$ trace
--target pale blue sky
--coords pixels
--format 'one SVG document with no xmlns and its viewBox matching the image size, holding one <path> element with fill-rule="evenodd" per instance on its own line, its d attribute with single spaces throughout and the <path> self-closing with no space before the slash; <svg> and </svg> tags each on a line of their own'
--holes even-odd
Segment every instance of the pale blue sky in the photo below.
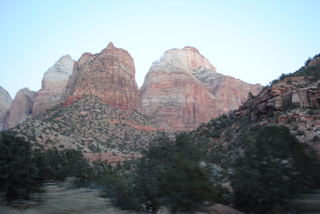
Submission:
<svg viewBox="0 0 320 214">
<path fill-rule="evenodd" d="M 85 1 L 79 0 L 54 1 L 48 0 L 0 0 L 0 85 L 8 91 L 13 98 L 18 90 L 25 87 L 35 91 L 40 90 L 43 74 L 63 55 L 69 54 L 75 61 L 85 52 L 97 53 L 106 47 L 109 42 L 113 42 L 115 46 L 126 49 L 134 59 L 136 68 L 136 79 L 139 86 L 143 84 L 144 77 L 153 62 L 159 59 L 166 50 L 173 48 L 182 48 L 186 46 L 193 46 L 216 67 L 219 73 L 230 75 L 250 83 L 260 83 L 265 85 L 283 73 L 293 72 L 301 67 L 308 58 L 320 53 L 320 0 L 267 0 L 263 1 L 255 0 L 199 0 L 195 1 L 181 0 L 160 1 L 144 0 L 90 0 Z"/>
</svg>

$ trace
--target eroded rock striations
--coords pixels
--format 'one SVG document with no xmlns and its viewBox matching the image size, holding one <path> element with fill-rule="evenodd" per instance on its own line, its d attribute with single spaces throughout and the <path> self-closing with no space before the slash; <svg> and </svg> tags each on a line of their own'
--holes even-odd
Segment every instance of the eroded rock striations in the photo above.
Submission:
<svg viewBox="0 0 320 214">
<path fill-rule="evenodd" d="M 51 108 L 60 103 L 63 102 L 62 98 L 62 94 L 64 91 L 73 70 L 74 62 L 75 62 L 69 55 L 65 55 L 60 58 L 44 75 L 42 82 L 42 88 L 38 91 L 34 101 L 33 116 L 35 116 L 47 109 Z"/>
<path fill-rule="evenodd" d="M 311 108 L 315 107 L 320 106 L 320 91 L 318 87 L 319 82 L 315 82 L 311 81 L 312 77 L 297 76 L 293 76 L 295 77 L 290 77 L 283 80 L 279 81 L 264 89 L 261 93 L 257 98 L 252 100 L 248 100 L 244 105 L 239 107 L 239 114 L 245 115 L 251 109 L 251 120 L 254 121 L 258 120 L 258 118 L 263 117 L 271 111 L 281 111 L 299 107 L 302 108 Z"/>
<path fill-rule="evenodd" d="M 142 97 L 142 104 L 143 112 L 160 124 L 160 126 L 170 130 L 191 130 L 196 128 L 200 123 L 209 121 L 212 118 L 228 112 L 239 107 L 243 101 L 247 99 L 249 91 L 256 95 L 262 87 L 260 84 L 252 85 L 238 79 L 217 73 L 216 70 L 207 59 L 202 56 L 196 48 L 188 46 L 182 49 L 173 49 L 166 51 L 161 59 L 153 64 L 150 69 L 140 90 Z"/>
<path fill-rule="evenodd" d="M 9 110 L 13 100 L 12 99 L 10 95 L 5 89 L 0 86 L 0 131 L 3 131 L 5 128 L 5 119 L 8 112 L 8 110 Z"/>
<path fill-rule="evenodd" d="M 75 64 L 68 88 L 66 94 L 66 100 L 63 106 L 68 106 L 81 99 L 83 95 L 93 94 L 102 99 L 105 103 L 121 109 L 136 109 L 137 111 L 141 111 L 141 99 L 139 90 L 135 80 L 135 69 L 133 59 L 126 50 L 114 47 L 113 43 L 109 43 L 107 47 L 98 54 L 84 53 L 80 59 Z"/>
<path fill-rule="evenodd" d="M 34 101 L 34 97 L 35 99 L 36 92 L 31 91 L 27 88 L 26 88 L 19 90 L 14 99 L 8 112 L 6 119 L 5 129 L 9 129 L 16 126 L 16 125 L 20 124 L 32 116 L 32 112 Z"/>
</svg>

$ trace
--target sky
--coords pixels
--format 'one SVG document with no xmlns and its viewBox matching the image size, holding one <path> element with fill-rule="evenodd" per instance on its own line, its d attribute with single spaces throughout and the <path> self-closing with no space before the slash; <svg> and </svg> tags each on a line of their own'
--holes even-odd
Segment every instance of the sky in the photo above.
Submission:
<svg viewBox="0 0 320 214">
<path fill-rule="evenodd" d="M 27 87 L 31 90 L 38 91 L 41 87 L 41 83 L 44 73 L 62 56 L 68 54 L 77 61 L 84 52 L 98 53 L 106 47 L 112 41 L 116 47 L 126 49 L 134 59 L 136 70 L 136 80 L 140 88 L 143 84 L 144 78 L 153 62 L 159 60 L 166 50 L 188 46 L 196 47 L 204 57 L 208 59 L 218 72 L 238 78 L 249 83 L 258 83 L 265 85 L 277 78 L 283 73 L 291 73 L 299 69 L 308 58 L 320 53 L 320 0 L 192 0 L 157 0 L 75 0 L 56 1 L 50 0 L 0 0 L 0 86 L 7 90 L 13 98 L 19 89 Z"/>
</svg>

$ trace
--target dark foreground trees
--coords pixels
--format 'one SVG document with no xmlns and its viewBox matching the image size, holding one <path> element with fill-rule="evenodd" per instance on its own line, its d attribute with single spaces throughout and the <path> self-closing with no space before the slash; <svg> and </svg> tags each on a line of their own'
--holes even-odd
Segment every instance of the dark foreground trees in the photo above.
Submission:
<svg viewBox="0 0 320 214">
<path fill-rule="evenodd" d="M 39 173 L 38 169 L 34 160 L 32 156 L 31 144 L 22 137 L 17 137 L 14 133 L 6 132 L 1 132 L 0 139 L 0 191 L 5 192 L 5 199 L 8 201 L 18 198 L 29 199 L 29 194 L 39 186 L 37 180 Z"/>
<path fill-rule="evenodd" d="M 246 150 L 244 157 L 239 159 L 235 167 L 235 171 L 231 177 L 232 186 L 234 190 L 236 208 L 243 211 L 258 213 L 274 213 L 275 205 L 281 205 L 283 199 L 289 198 L 309 188 L 319 187 L 320 174 L 320 165 L 317 155 L 311 147 L 304 143 L 300 143 L 296 137 L 292 135 L 287 127 L 283 126 L 269 126 L 261 129 L 257 134 L 255 142 L 251 147 Z"/>
<path fill-rule="evenodd" d="M 57 149 L 41 150 L 33 150 L 31 147 L 31 143 L 27 141 L 23 137 L 19 137 L 17 133 L 6 131 L 0 133 L 0 192 L 4 192 L 6 201 L 10 202 L 11 201 L 18 198 L 29 199 L 30 193 L 39 191 L 39 189 L 45 180 L 61 180 L 71 176 L 81 178 L 83 182 L 89 177 L 90 171 L 89 163 L 84 159 L 82 153 L 79 151 L 67 149 L 59 152 Z"/>
<path fill-rule="evenodd" d="M 191 142 L 187 134 L 180 134 L 175 141 L 165 138 L 159 139 L 157 144 L 151 147 L 137 165 L 136 173 L 133 184 L 134 196 L 138 199 L 138 203 L 147 210 L 157 211 L 161 205 L 170 207 L 173 212 L 178 211 L 191 211 L 198 205 L 205 201 L 211 201 L 215 200 L 215 191 L 213 185 L 209 180 L 208 172 L 198 164 L 202 160 L 199 149 Z"/>
</svg>

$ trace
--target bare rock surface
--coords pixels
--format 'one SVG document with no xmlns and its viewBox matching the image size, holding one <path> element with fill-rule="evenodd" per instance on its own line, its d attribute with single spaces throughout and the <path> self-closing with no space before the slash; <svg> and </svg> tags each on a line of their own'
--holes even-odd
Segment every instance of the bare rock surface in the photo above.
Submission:
<svg viewBox="0 0 320 214">
<path fill-rule="evenodd" d="M 37 93 L 34 103 L 33 112 L 33 116 L 35 116 L 41 112 L 45 110 L 53 107 L 58 104 L 62 102 L 62 95 L 70 77 L 72 73 L 74 64 L 75 61 L 68 55 L 65 55 L 60 58 L 44 75 L 42 82 L 42 87 Z"/>
<path fill-rule="evenodd" d="M 193 47 L 188 46 L 182 49 L 173 49 L 166 51 L 159 61 L 154 62 L 145 78 L 144 83 L 140 90 L 142 98 L 142 104 L 143 112 L 155 120 L 160 126 L 173 131 L 188 130 L 193 130 L 202 122 L 206 123 L 212 118 L 238 108 L 242 102 L 246 100 L 249 92 L 254 94 L 258 93 L 262 86 L 258 84 L 253 85 L 234 78 L 217 73 L 216 70 L 207 59 L 203 57 L 197 49 Z"/>
<path fill-rule="evenodd" d="M 0 131 L 4 130 L 5 124 L 5 119 L 9 109 L 13 101 L 10 95 L 5 89 L 0 86 Z"/>
<path fill-rule="evenodd" d="M 84 53 L 80 59 L 75 64 L 68 88 L 66 96 L 67 96 L 64 106 L 67 106 L 72 104 L 78 100 L 84 95 L 92 94 L 95 95 L 101 99 L 107 104 L 123 109 L 136 109 L 137 111 L 141 111 L 141 99 L 139 90 L 135 78 L 135 70 L 133 58 L 131 56 L 125 49 L 117 48 L 111 42 L 107 47 L 98 54 Z"/>
<path fill-rule="evenodd" d="M 32 112 L 34 101 L 34 100 L 36 93 L 32 91 L 31 92 L 28 88 L 24 88 L 24 89 L 19 90 L 12 103 L 7 115 L 6 120 L 5 129 L 9 129 L 16 126 L 16 125 L 20 124 L 32 116 Z"/>
</svg>

